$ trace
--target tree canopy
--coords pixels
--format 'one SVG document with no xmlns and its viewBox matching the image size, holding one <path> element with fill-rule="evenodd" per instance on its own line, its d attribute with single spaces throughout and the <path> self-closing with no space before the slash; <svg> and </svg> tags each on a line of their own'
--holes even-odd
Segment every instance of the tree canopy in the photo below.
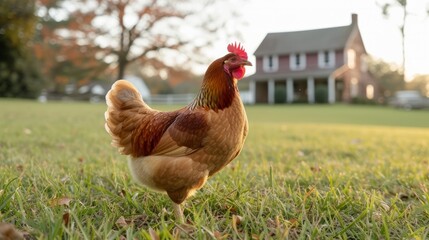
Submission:
<svg viewBox="0 0 429 240">
<path fill-rule="evenodd" d="M 378 83 L 381 89 L 381 92 L 385 98 L 391 97 L 396 91 L 405 89 L 405 82 L 403 78 L 402 72 L 399 67 L 393 65 L 385 62 L 381 60 L 370 59 L 368 66 L 370 72 Z"/>
<path fill-rule="evenodd" d="M 419 75 L 415 77 L 413 77 L 415 78 L 411 81 L 407 83 L 407 89 L 412 90 L 416 90 L 420 92 L 422 96 L 429 97 L 429 75 Z"/>
<path fill-rule="evenodd" d="M 33 0 L 24 0 L 20 1 L 8 0 L 2 0 L 0 3 L 0 89 L 0 97 L 36 97 L 42 87 L 42 79 L 38 73 L 36 64 L 31 53 L 31 44 L 37 19 L 34 14 L 35 10 L 35 5 Z"/>
<path fill-rule="evenodd" d="M 123 78 L 127 68 L 131 63 L 138 62 L 142 69 L 147 68 L 155 69 L 160 75 L 169 75 L 170 69 L 179 66 L 184 69 L 192 69 L 192 64 L 207 63 L 202 51 L 222 34 L 226 35 L 231 32 L 229 19 L 218 17 L 217 11 L 222 7 L 219 2 L 207 0 L 200 1 L 192 0 L 81 0 L 74 1 L 49 0 L 39 0 L 39 6 L 38 15 L 41 19 L 41 23 L 38 38 L 35 44 L 36 55 L 44 65 L 44 74 L 53 80 L 58 85 L 70 83 L 85 83 L 93 79 L 107 77 L 118 79 Z M 222 11 L 230 11 L 232 19 L 237 15 L 231 11 L 223 8 Z"/>
</svg>

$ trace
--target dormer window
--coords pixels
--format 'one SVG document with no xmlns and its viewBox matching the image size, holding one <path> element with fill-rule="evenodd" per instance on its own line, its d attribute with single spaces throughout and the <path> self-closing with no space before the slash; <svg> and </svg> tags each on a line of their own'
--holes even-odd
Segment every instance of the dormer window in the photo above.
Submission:
<svg viewBox="0 0 429 240">
<path fill-rule="evenodd" d="M 264 56 L 263 61 L 263 68 L 264 72 L 274 72 L 278 70 L 279 63 L 278 62 L 278 56 L 274 55 L 266 55 L 268 56 Z"/>
<path fill-rule="evenodd" d="M 301 70 L 305 69 L 306 65 L 306 57 L 305 53 L 293 53 L 291 54 L 290 55 L 290 69 L 293 70 Z"/>
<path fill-rule="evenodd" d="M 321 68 L 333 68 L 335 65 L 335 51 L 331 50 L 326 50 L 324 51 L 319 51 L 318 56 L 318 66 Z"/>
</svg>

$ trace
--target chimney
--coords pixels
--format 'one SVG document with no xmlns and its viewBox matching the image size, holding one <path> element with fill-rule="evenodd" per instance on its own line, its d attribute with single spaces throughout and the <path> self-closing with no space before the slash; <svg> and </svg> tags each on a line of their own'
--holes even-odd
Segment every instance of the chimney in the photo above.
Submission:
<svg viewBox="0 0 429 240">
<path fill-rule="evenodd" d="M 351 17 L 352 21 L 351 25 L 357 25 L 358 23 L 358 15 L 356 13 L 352 13 Z"/>
</svg>

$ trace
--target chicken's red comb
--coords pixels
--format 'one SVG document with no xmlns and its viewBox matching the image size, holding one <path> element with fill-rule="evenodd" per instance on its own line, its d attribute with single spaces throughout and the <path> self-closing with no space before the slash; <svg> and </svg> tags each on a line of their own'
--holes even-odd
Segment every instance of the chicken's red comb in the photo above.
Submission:
<svg viewBox="0 0 429 240">
<path fill-rule="evenodd" d="M 241 45 L 239 42 L 237 45 L 236 41 L 233 45 L 232 43 L 228 45 L 227 50 L 231 53 L 233 53 L 239 56 L 240 58 L 245 59 L 247 60 L 248 58 L 247 54 L 245 50 Z"/>
</svg>

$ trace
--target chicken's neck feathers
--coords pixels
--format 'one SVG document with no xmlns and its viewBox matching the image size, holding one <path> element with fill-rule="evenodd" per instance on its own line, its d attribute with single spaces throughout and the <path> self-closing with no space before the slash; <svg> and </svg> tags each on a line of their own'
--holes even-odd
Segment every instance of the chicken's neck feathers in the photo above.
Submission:
<svg viewBox="0 0 429 240">
<path fill-rule="evenodd" d="M 233 102 L 234 98 L 238 96 L 237 80 L 230 77 L 226 74 L 222 78 L 218 79 L 207 79 L 207 75 L 204 80 L 200 91 L 190 106 L 191 109 L 194 109 L 198 107 L 202 107 L 208 110 L 212 110 L 216 111 L 221 110 L 230 106 Z"/>
</svg>

